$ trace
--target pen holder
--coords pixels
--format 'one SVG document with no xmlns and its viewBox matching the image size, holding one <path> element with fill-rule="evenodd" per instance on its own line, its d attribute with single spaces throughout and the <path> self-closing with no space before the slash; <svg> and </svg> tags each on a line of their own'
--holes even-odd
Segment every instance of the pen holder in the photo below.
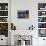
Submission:
<svg viewBox="0 0 46 46">
<path fill-rule="evenodd" d="M 32 25 L 33 26 L 29 26 L 29 30 L 34 30 L 35 27 Z"/>
</svg>

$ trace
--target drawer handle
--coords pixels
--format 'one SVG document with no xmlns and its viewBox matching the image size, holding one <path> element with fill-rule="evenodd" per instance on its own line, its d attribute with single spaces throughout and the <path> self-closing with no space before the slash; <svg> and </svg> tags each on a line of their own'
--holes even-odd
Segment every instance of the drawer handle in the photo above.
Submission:
<svg viewBox="0 0 46 46">
<path fill-rule="evenodd" d="M 2 38 L 1 40 L 3 40 Z"/>
<path fill-rule="evenodd" d="M 45 40 L 44 38 L 43 40 Z"/>
</svg>

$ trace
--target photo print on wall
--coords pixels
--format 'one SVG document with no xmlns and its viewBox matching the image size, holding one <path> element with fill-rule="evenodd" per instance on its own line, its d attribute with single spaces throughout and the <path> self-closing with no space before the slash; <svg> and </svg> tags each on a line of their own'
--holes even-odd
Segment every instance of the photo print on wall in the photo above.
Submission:
<svg viewBox="0 0 46 46">
<path fill-rule="evenodd" d="M 17 14 L 19 19 L 23 19 L 21 18 L 28 19 L 29 17 L 29 10 L 24 10 L 26 11 L 22 10 L 24 11 L 18 10 Z"/>
</svg>

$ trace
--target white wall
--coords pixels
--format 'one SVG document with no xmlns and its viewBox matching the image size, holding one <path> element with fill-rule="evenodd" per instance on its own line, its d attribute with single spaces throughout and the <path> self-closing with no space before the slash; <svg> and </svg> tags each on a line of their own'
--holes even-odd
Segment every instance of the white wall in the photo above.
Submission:
<svg viewBox="0 0 46 46">
<path fill-rule="evenodd" d="M 37 31 L 38 33 L 37 28 L 37 11 L 38 7 L 37 0 L 32 1 L 34 0 L 11 0 L 11 22 L 13 22 L 15 24 L 18 31 L 19 33 L 20 31 L 18 30 L 24 30 L 24 31 L 28 29 L 29 26 L 33 24 L 35 26 L 35 30 L 36 34 L 35 36 L 37 36 Z M 29 17 L 30 15 L 29 19 L 18 19 L 17 16 L 17 11 L 19 10 L 29 10 Z M 38 43 L 33 42 L 36 44 Z M 25 33 L 27 33 L 26 31 Z M 33 40 L 34 42 L 34 39 Z"/>
<path fill-rule="evenodd" d="M 36 0 L 11 0 L 11 22 L 13 22 L 16 26 L 17 30 L 26 30 L 29 26 L 33 24 L 37 29 L 38 17 L 37 19 L 38 11 L 38 3 L 43 2 L 45 2 L 46 0 L 38 0 L 40 1 Z M 17 16 L 17 11 L 19 10 L 29 10 L 29 19 L 18 19 Z"/>
<path fill-rule="evenodd" d="M 37 27 L 38 27 L 38 18 L 37 17 L 38 17 L 38 3 L 45 3 L 46 2 L 46 0 L 11 0 L 11 22 L 13 22 L 15 26 L 16 25 L 17 30 L 27 30 L 29 26 L 33 24 L 35 26 L 35 30 L 34 30 L 36 32 L 36 34 L 33 33 L 34 35 L 33 36 L 35 36 L 33 39 L 33 46 L 41 46 L 38 43 L 42 43 L 43 44 L 43 40 L 41 40 L 42 38 L 38 38 L 38 37 L 36 37 L 36 36 L 38 36 L 38 30 L 37 30 Z M 17 12 L 18 10 L 29 10 L 29 15 L 30 16 L 29 19 L 19 19 L 17 18 Z M 38 39 L 36 40 L 36 38 Z M 18 31 L 18 32 L 20 32 Z M 36 38 L 35 37 L 36 37 Z"/>
<path fill-rule="evenodd" d="M 36 22 L 37 23 L 37 15 L 36 17 L 37 13 L 36 14 L 37 10 L 37 1 L 36 4 L 34 0 L 34 2 L 30 0 L 25 1 L 27 0 L 14 0 L 16 1 L 12 0 L 11 3 L 11 12 L 12 18 L 11 16 L 12 23 L 13 21 L 16 26 L 17 30 L 27 30 L 28 27 L 32 25 L 32 24 L 36 26 L 36 24 L 33 24 Z M 29 10 L 29 19 L 18 19 L 17 16 L 17 11 L 19 10 Z M 35 17 L 36 19 L 34 19 Z M 33 3 L 32 4 L 32 2 L 33 2 Z M 34 21 L 33 22 L 33 20 L 34 20 Z M 36 21 L 35 22 L 35 20 L 36 20 Z"/>
<path fill-rule="evenodd" d="M 5 35 L 0 35 L 0 45 L 8 45 L 8 37 L 3 36 Z M 0 3 L 8 3 L 8 0 L 0 0 Z M 2 39 L 4 40 L 1 40 Z"/>
</svg>

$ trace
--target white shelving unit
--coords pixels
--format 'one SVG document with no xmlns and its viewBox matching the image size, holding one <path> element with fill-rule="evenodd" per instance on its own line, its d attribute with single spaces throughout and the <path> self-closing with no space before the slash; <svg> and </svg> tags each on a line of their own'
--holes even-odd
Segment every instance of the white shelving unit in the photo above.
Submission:
<svg viewBox="0 0 46 46">
<path fill-rule="evenodd" d="M 8 37 L 8 23 L 9 23 L 8 20 L 9 19 L 8 16 L 8 3 L 0 3 L 0 29 L 1 27 L 0 31 L 1 29 L 0 35 L 7 35 L 6 37 Z M 4 31 L 4 30 L 7 31 L 7 33 L 5 32 L 6 33 L 3 32 L 5 34 L 2 34 L 2 31 Z M 3 28 L 4 28 L 5 29 L 3 29 Z"/>
<path fill-rule="evenodd" d="M 40 29 L 46 29 L 46 28 L 37 28 Z"/>
<path fill-rule="evenodd" d="M 40 35 L 38 36 L 42 37 L 46 37 L 46 34 L 45 36 L 46 30 L 46 3 L 39 3 L 38 6 L 38 31 Z M 44 34 L 40 33 L 41 31 L 45 31 L 45 32 Z M 42 9 L 41 10 L 41 8 L 42 8 Z"/>
<path fill-rule="evenodd" d="M 37 10 L 40 11 L 46 11 L 46 9 L 44 10 Z"/>
<path fill-rule="evenodd" d="M 37 22 L 40 23 L 46 23 L 46 22 Z"/>
<path fill-rule="evenodd" d="M 46 17 L 45 15 L 43 16 L 37 16 L 40 17 Z"/>
<path fill-rule="evenodd" d="M 0 10 L 1 11 L 9 11 L 7 10 Z"/>
<path fill-rule="evenodd" d="M 0 37 L 1 35 L 0 40 L 0 45 L 4 45 L 8 45 L 8 22 L 9 24 L 8 19 L 9 19 L 8 16 L 8 3 L 0 3 Z M 2 43 L 3 44 L 1 44 L 1 43 Z"/>
<path fill-rule="evenodd" d="M 7 22 L 8 18 L 8 3 L 0 3 L 0 19 L 1 17 L 0 22 L 1 23 L 8 23 L 8 20 Z M 1 19 L 2 19 L 3 20 L 1 20 Z M 7 19 L 6 19 L 6 18 L 7 18 Z"/>
</svg>

